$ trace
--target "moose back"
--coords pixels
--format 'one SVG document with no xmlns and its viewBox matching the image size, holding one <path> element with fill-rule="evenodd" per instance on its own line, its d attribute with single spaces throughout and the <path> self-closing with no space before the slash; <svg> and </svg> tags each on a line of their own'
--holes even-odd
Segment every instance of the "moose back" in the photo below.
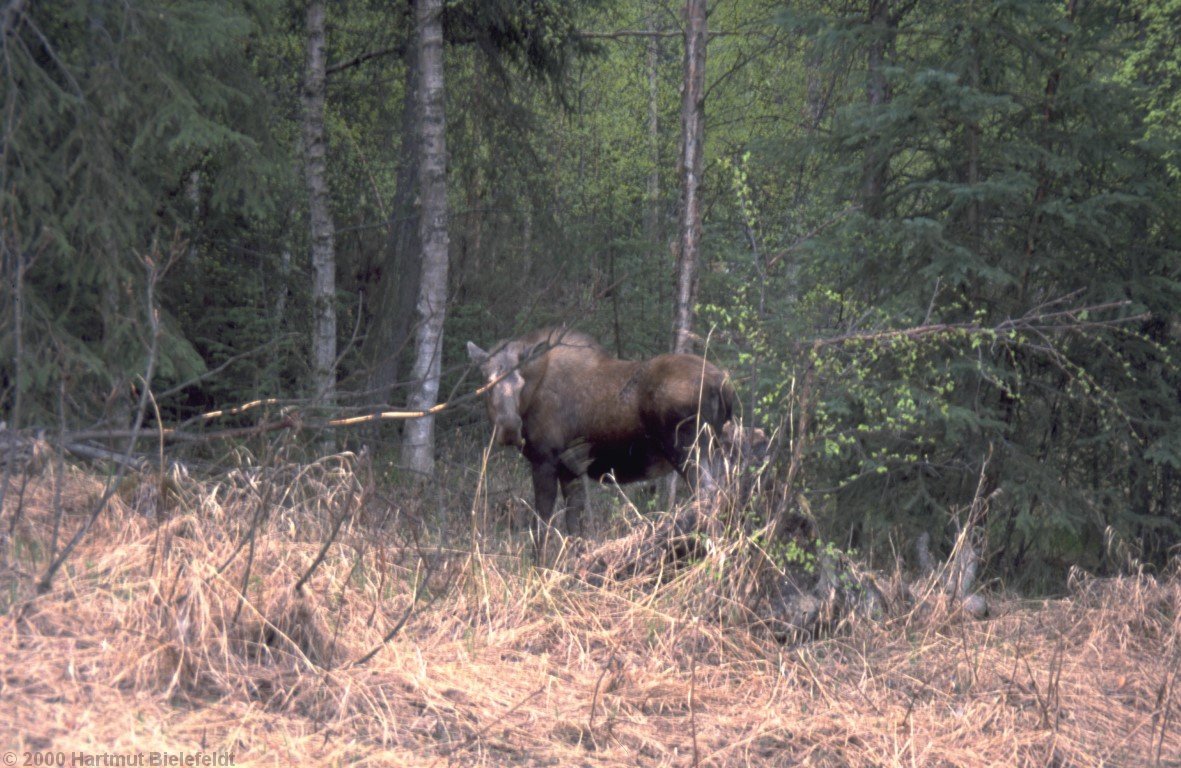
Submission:
<svg viewBox="0 0 1181 768">
<path fill-rule="evenodd" d="M 656 478 L 675 470 L 686 477 L 698 432 L 708 426 L 718 437 L 732 416 L 735 395 L 727 373 L 695 354 L 666 354 L 642 361 L 617 360 L 587 334 L 563 328 L 545 329 L 498 343 L 489 352 L 468 341 L 468 354 L 486 376 L 486 403 L 497 443 L 516 446 L 531 463 L 536 515 L 535 541 L 540 547 L 552 516 L 559 484 L 567 503 L 567 526 L 570 532 L 581 535 L 581 512 L 586 504 L 581 475 L 623 483 Z"/>
</svg>

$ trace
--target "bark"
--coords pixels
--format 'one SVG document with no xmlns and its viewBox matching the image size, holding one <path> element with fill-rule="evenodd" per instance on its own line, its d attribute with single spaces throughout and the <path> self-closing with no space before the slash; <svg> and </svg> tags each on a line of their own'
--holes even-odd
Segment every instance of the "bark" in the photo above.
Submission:
<svg viewBox="0 0 1181 768">
<path fill-rule="evenodd" d="M 311 255 L 313 274 L 312 299 L 313 319 L 312 342 L 312 382 L 315 399 L 326 404 L 334 399 L 336 346 L 334 225 L 330 214 L 326 164 L 325 114 L 325 14 L 323 1 L 313 0 L 307 6 L 307 58 L 303 98 L 303 135 L 306 158 L 305 175 L 309 204 Z"/>
<path fill-rule="evenodd" d="M 278 338 L 283 335 L 288 326 L 288 298 L 291 290 L 292 252 L 289 242 L 284 242 L 280 255 L 279 271 L 276 284 L 270 288 L 275 296 L 272 319 L 272 328 L 273 338 Z M 268 354 L 267 377 L 269 386 L 277 387 L 283 362 L 284 353 L 279 345 L 272 345 Z"/>
<path fill-rule="evenodd" d="M 416 199 L 419 149 L 416 86 L 417 77 L 416 52 L 412 50 L 406 55 L 400 150 L 395 191 L 385 253 L 379 276 L 371 292 L 371 326 L 362 347 L 362 355 L 368 365 L 368 389 L 374 402 L 392 403 L 402 369 L 403 354 L 410 340 L 419 286 L 420 271 L 419 218 Z"/>
<path fill-rule="evenodd" d="M 0 32 L 6 37 L 13 32 L 19 23 L 27 5 L 27 0 L 11 0 L 0 14 Z"/>
<path fill-rule="evenodd" d="M 810 42 L 808 46 L 805 58 L 806 82 L 806 96 L 804 110 L 804 116 L 807 134 L 813 134 L 822 124 L 827 108 L 830 91 L 825 82 L 824 64 L 821 46 L 816 42 Z"/>
<path fill-rule="evenodd" d="M 411 375 L 412 390 L 407 404 L 411 410 L 425 410 L 435 405 L 438 397 L 447 283 L 448 261 L 447 200 L 446 196 L 443 43 L 441 18 L 442 0 L 420 0 L 416 7 L 419 81 L 418 98 L 420 133 L 420 155 L 419 176 L 421 188 L 420 238 L 422 247 L 421 285 L 417 305 L 418 325 L 415 340 L 415 360 Z M 434 467 L 434 421 L 432 415 L 408 422 L 403 437 L 402 459 L 408 469 L 426 475 L 432 475 Z"/>
<path fill-rule="evenodd" d="M 656 15 L 658 11 L 654 9 L 648 18 L 648 30 L 651 34 L 646 40 L 646 59 L 648 94 L 648 147 L 650 168 L 647 180 L 644 226 L 644 237 L 650 252 L 651 264 L 662 276 L 663 270 L 660 266 L 665 259 L 666 249 L 662 235 L 660 204 L 661 189 L 660 166 L 659 78 L 658 74 L 660 43 L 656 33 Z M 666 307 L 666 282 L 659 278 L 657 296 L 657 311 L 661 317 Z M 640 308 L 642 322 L 646 323 L 643 303 Z"/>
<path fill-rule="evenodd" d="M 659 98 L 658 79 L 659 41 L 654 34 L 647 39 L 646 61 L 648 90 L 648 121 L 647 121 L 650 168 L 647 181 L 647 204 L 644 223 L 645 236 L 657 260 L 661 256 L 659 227 L 660 171 Z M 655 32 L 655 13 L 649 18 L 649 31 Z"/>
<path fill-rule="evenodd" d="M 692 330 L 697 288 L 702 222 L 700 187 L 703 167 L 704 119 L 704 82 L 706 59 L 707 22 L 705 0 L 685 0 L 685 38 L 684 81 L 681 112 L 682 132 L 681 152 L 682 194 L 680 217 L 680 243 L 677 262 L 675 312 L 673 332 L 674 337 L 673 352 L 687 352 L 692 350 Z"/>
</svg>

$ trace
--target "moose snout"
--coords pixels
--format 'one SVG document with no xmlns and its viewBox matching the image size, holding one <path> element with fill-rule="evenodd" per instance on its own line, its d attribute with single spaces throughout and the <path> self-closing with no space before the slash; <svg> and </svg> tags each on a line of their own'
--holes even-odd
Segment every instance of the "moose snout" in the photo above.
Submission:
<svg viewBox="0 0 1181 768">
<path fill-rule="evenodd" d="M 497 442 L 502 445 L 517 447 L 523 446 L 524 441 L 522 433 L 522 419 L 516 414 L 498 420 L 495 429 Z"/>
</svg>

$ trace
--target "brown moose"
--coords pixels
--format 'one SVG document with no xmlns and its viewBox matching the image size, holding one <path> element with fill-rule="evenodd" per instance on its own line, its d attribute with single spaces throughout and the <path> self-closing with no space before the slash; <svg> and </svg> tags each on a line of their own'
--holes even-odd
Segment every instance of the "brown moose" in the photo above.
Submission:
<svg viewBox="0 0 1181 768">
<path fill-rule="evenodd" d="M 735 396 L 727 374 L 696 354 L 665 354 L 643 361 L 617 360 L 588 335 L 564 328 L 551 328 L 499 343 L 488 352 L 471 342 L 466 345 L 471 359 L 480 366 L 488 384 L 486 401 L 496 443 L 518 447 L 531 464 L 535 503 L 535 546 L 542 552 L 559 485 L 567 502 L 567 530 L 580 536 L 585 496 L 581 475 L 623 483 L 657 478 L 675 470 L 693 486 L 690 470 L 696 438 L 704 425 L 720 437 L 723 425 L 731 419 Z"/>
</svg>

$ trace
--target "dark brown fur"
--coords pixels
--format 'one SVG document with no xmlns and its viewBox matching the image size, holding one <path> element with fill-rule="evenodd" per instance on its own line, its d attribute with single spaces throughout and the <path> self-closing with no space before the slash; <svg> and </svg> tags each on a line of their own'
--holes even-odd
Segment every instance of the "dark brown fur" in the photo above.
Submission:
<svg viewBox="0 0 1181 768">
<path fill-rule="evenodd" d="M 532 465 L 538 543 L 548 527 L 559 484 L 567 501 L 567 528 L 573 533 L 581 533 L 580 512 L 585 503 L 580 478 L 584 474 L 598 481 L 610 477 L 620 484 L 659 477 L 675 470 L 685 475 L 699 430 L 706 425 L 718 436 L 732 414 L 735 394 L 726 373 L 697 355 L 665 354 L 641 362 L 615 359 L 588 335 L 565 329 L 546 329 L 498 344 L 488 353 L 469 341 L 468 352 L 492 385 L 486 398 L 498 442 L 517 446 Z"/>
</svg>

